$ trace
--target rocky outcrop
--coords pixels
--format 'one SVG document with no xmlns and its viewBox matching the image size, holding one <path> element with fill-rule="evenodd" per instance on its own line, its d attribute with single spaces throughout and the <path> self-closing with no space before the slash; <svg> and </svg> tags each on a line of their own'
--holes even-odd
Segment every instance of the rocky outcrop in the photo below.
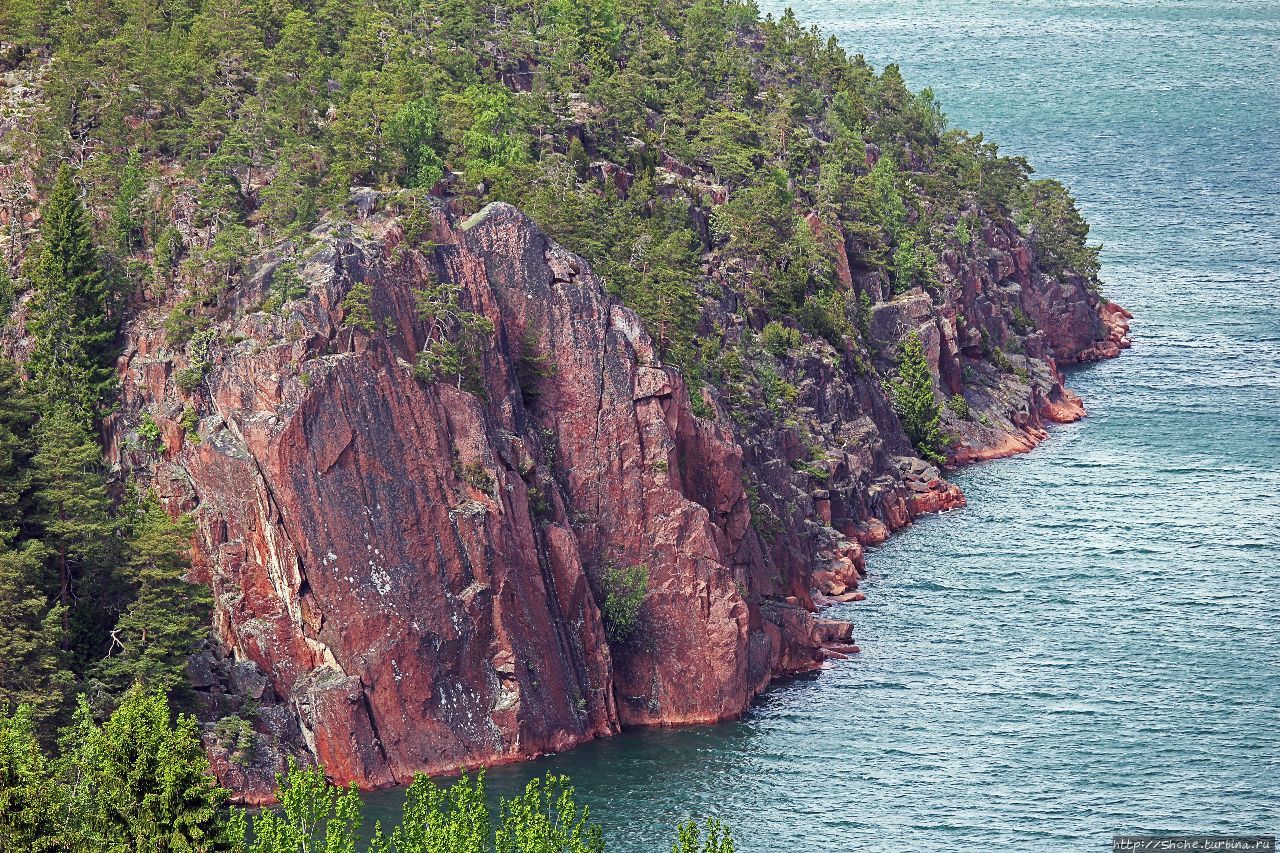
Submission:
<svg viewBox="0 0 1280 853">
<path fill-rule="evenodd" d="M 947 296 L 879 294 L 867 321 L 871 350 L 840 353 L 814 341 L 786 356 L 787 374 L 800 379 L 787 411 L 761 409 L 756 422 L 734 421 L 716 392 L 699 389 L 699 417 L 681 374 L 663 363 L 635 314 L 608 295 L 585 262 L 556 245 L 518 210 L 498 203 L 465 220 L 438 202 L 428 232 L 409 238 L 391 200 L 365 190 L 348 218 L 326 221 L 299 265 L 307 295 L 262 311 L 282 260 L 271 251 L 256 259 L 244 283 L 221 294 L 215 323 L 179 352 L 168 346 L 160 321 L 172 304 L 146 307 L 128 325 L 121 406 L 104 425 L 112 463 L 155 486 L 172 510 L 191 511 L 198 521 L 195 576 L 216 593 L 215 644 L 193 660 L 193 680 L 206 712 L 206 741 L 220 777 L 248 802 L 263 802 L 285 757 L 320 761 L 335 781 L 373 787 L 407 782 L 412 774 L 516 760 L 615 733 L 625 726 L 708 722 L 740 714 L 771 679 L 855 651 L 850 625 L 815 615 L 824 604 L 859 599 L 865 551 L 919 515 L 962 507 L 964 495 L 909 446 L 888 400 L 876 366 L 888 371 L 905 331 L 920 331 L 942 398 L 963 395 L 969 417 L 947 410 L 956 463 L 1027 449 L 1042 437 L 1044 422 L 1082 416 L 1079 400 L 1064 389 L 1056 364 L 1099 357 L 1124 344 L 1123 310 L 1099 304 L 1083 285 L 1040 276 L 1016 234 L 988 234 L 989 258 L 946 258 Z M 459 308 L 484 316 L 493 326 L 469 382 L 425 382 L 412 367 L 429 331 L 414 303 L 417 290 L 443 281 L 456 286 Z M 602 612 L 610 570 L 644 566 L 649 583 L 636 629 L 623 641 L 608 643 Z M 349 295 L 356 284 L 369 288 L 372 326 L 351 323 Z M 144 412 L 160 426 L 166 449 L 157 454 L 135 439 Z M 877 286 L 845 258 L 848 283 L 866 291 Z M 723 316 L 726 341 L 750 331 Z"/>
<path fill-rule="evenodd" d="M 130 326 L 121 410 L 106 423 L 114 463 L 147 475 L 174 509 L 192 510 L 198 520 L 197 573 L 216 593 L 216 634 L 230 656 L 267 677 L 271 702 L 291 709 L 304 748 L 336 779 L 373 787 L 407 781 L 411 775 L 556 751 L 629 725 L 710 721 L 740 713 L 775 673 L 820 665 L 825 644 L 849 640 L 848 626 L 817 620 L 798 600 L 763 603 L 752 575 L 767 571 L 743 483 L 742 451 L 726 426 L 695 417 L 680 374 L 662 365 L 635 315 L 607 296 L 585 263 L 554 245 L 516 209 L 496 204 L 459 226 L 438 213 L 430 242 L 407 244 L 399 221 L 381 214 L 316 233 L 321 245 L 302 265 L 310 293 L 277 315 L 259 310 L 279 261 L 268 254 L 245 286 L 227 295 L 223 320 L 208 334 L 207 372 L 191 395 L 177 381 L 191 359 L 169 351 L 152 316 Z M 496 329 L 483 357 L 482 394 L 415 378 L 411 364 L 426 334 L 414 308 L 414 291 L 431 279 L 456 283 L 464 306 L 489 318 Z M 638 629 L 628 642 L 611 651 L 600 616 L 603 574 L 611 567 L 647 566 L 649 586 Z M 344 324 L 342 300 L 357 282 L 370 286 L 379 332 L 369 335 Z M 144 410 L 161 426 L 168 449 L 157 459 L 130 437 Z M 519 368 L 533 346 L 540 365 L 534 388 Z M 224 763 L 228 780 L 254 784 Z"/>
</svg>

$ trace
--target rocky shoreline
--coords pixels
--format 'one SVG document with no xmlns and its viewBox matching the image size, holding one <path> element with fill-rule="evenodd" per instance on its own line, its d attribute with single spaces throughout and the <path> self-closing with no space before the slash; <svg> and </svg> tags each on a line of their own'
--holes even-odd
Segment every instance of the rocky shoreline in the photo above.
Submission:
<svg viewBox="0 0 1280 853">
<path fill-rule="evenodd" d="M 158 490 L 173 511 L 192 511 L 197 519 L 196 576 L 216 592 L 215 642 L 191 664 L 218 778 L 248 803 L 266 803 L 285 757 L 322 762 L 335 781 L 369 788 L 403 784 L 416 772 L 441 773 L 553 753 L 630 726 L 705 723 L 736 716 L 774 679 L 855 652 L 851 625 L 816 615 L 826 604 L 858 598 L 865 550 L 921 515 L 964 506 L 964 495 L 906 443 L 876 378 L 845 369 L 832 372 L 823 344 L 808 344 L 789 359 L 800 397 L 790 419 L 735 428 L 714 396 L 712 419 L 696 416 L 681 374 L 663 365 L 635 315 L 607 295 L 585 262 L 556 246 L 516 209 L 495 204 L 465 221 L 442 205 L 428 235 L 411 242 L 383 198 L 365 191 L 350 221 L 323 223 L 301 272 L 309 294 L 280 316 L 259 311 L 281 259 L 267 252 L 244 287 L 230 292 L 204 352 L 172 352 L 163 337 L 164 301 L 141 310 L 126 329 L 122 405 L 106 424 L 110 461 Z M 908 294 L 878 302 L 869 321 L 877 362 L 888 364 L 903 328 L 919 328 L 943 395 L 958 383 L 975 408 L 968 421 L 948 414 L 955 465 L 1027 451 L 1044 438 L 1043 423 L 1080 418 L 1084 407 L 1063 385 L 1050 349 L 1073 345 L 1064 362 L 1114 356 L 1126 343 L 1126 313 L 1108 303 L 1091 313 L 1097 329 L 1028 334 L 1021 375 L 988 370 L 964 317 L 982 318 L 983 299 L 951 304 Z M 456 282 L 469 305 L 495 324 L 495 346 L 484 358 L 483 394 L 415 381 L 409 360 L 423 341 L 412 293 L 428 279 Z M 606 566 L 647 565 L 650 579 L 638 641 L 616 649 L 606 643 L 598 602 Z M 370 285 L 380 332 L 367 334 L 344 323 L 343 298 L 357 282 Z M 1033 278 L 1027 258 L 1028 310 L 1062 311 L 1063 283 Z M 135 437 L 143 413 L 153 416 L 165 440 L 163 453 L 149 452 Z M 533 390 L 520 368 L 533 336 L 537 356 L 549 362 Z M 178 377 L 194 366 L 203 372 L 198 386 L 186 391 Z M 991 276 L 977 277 L 972 290 L 986 293 Z"/>
</svg>

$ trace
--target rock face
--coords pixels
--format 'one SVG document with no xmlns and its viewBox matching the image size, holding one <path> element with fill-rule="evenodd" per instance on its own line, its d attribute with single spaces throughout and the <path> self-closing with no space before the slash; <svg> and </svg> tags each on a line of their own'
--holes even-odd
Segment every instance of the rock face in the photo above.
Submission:
<svg viewBox="0 0 1280 853">
<path fill-rule="evenodd" d="M 825 602 L 856 599 L 864 552 L 918 515 L 963 506 L 961 491 L 913 454 L 877 377 L 807 348 L 788 356 L 803 380 L 788 416 L 736 427 L 715 398 L 699 400 L 714 415 L 699 418 L 680 373 L 664 366 L 635 314 L 610 297 L 584 262 L 557 246 L 517 209 L 496 203 L 465 221 L 438 207 L 429 234 L 412 240 L 374 192 L 364 191 L 352 220 L 324 223 L 300 269 L 308 294 L 276 312 L 259 311 L 280 261 L 268 252 L 245 284 L 224 294 L 218 323 L 184 354 L 165 348 L 159 305 L 131 320 L 121 361 L 122 405 L 105 425 L 112 462 L 155 485 L 172 510 L 192 510 L 197 520 L 196 576 L 215 590 L 217 644 L 191 664 L 210 722 L 206 739 L 220 776 L 250 802 L 263 802 L 285 755 L 319 760 L 336 782 L 372 787 L 408 782 L 413 773 L 516 760 L 615 733 L 623 726 L 714 721 L 739 714 L 771 679 L 855 649 L 849 625 L 814 616 Z M 1029 448 L 1043 436 L 1043 421 L 1080 417 L 1084 410 L 1062 385 L 1056 364 L 1107 356 L 1125 344 L 1122 308 L 1101 305 L 1080 283 L 1036 274 L 1027 247 L 1003 232 L 986 236 L 994 254 L 985 262 L 944 258 L 955 283 L 943 305 L 920 292 L 884 301 L 868 317 L 875 361 L 888 364 L 905 329 L 920 330 L 943 397 L 963 392 L 986 425 L 948 413 L 958 462 Z M 428 334 L 415 308 L 415 290 L 441 280 L 458 286 L 459 304 L 495 327 L 470 388 L 416 379 L 412 365 Z M 639 566 L 648 570 L 648 591 L 632 636 L 610 646 L 601 613 L 608 571 Z M 1023 314 L 1032 327 L 1009 371 L 991 367 L 991 343 L 1010 339 L 1009 318 Z M 354 328 L 343 302 L 354 285 L 368 285 L 376 332 Z M 166 451 L 143 451 L 133 437 L 144 411 L 162 427 Z M 253 727 L 236 742 L 211 721 L 237 712 Z"/>
</svg>

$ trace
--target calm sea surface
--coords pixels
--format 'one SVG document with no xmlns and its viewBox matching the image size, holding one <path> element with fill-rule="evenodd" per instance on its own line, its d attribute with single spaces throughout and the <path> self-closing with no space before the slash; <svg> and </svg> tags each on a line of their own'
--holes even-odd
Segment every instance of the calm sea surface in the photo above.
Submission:
<svg viewBox="0 0 1280 853">
<path fill-rule="evenodd" d="M 974 467 L 956 477 L 970 496 L 968 510 L 922 521 L 871 556 L 867 601 L 834 612 L 853 621 L 864 653 L 821 674 L 778 686 L 741 722 L 685 730 L 635 732 L 540 762 L 490 772 L 493 787 L 506 792 L 549 769 L 568 773 L 605 824 L 611 852 L 669 850 L 670 825 L 691 815 L 720 815 L 737 829 L 740 851 L 1103 851 L 1118 831 L 1280 831 L 1280 180 L 1280 3 L 1275 0 L 932 0 L 884 2 L 800 0 L 794 11 L 879 67 L 897 61 L 912 87 L 932 86 L 955 125 L 978 131 L 1072 187 L 1104 248 L 1106 291 L 1135 313 L 1134 348 L 1119 360 L 1081 369 L 1069 378 L 1090 407 L 1087 421 L 1059 429 L 1031 456 Z M 370 796 L 374 817 L 398 812 L 397 792 Z"/>
</svg>

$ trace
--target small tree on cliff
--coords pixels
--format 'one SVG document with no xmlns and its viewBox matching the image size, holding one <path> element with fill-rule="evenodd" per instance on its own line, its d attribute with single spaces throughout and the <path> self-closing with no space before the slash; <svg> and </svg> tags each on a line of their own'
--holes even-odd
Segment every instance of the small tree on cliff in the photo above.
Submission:
<svg viewBox="0 0 1280 853">
<path fill-rule="evenodd" d="M 921 339 L 917 331 L 913 330 L 901 345 L 899 359 L 899 379 L 891 385 L 895 407 L 907 435 L 923 458 L 938 464 L 945 461 L 946 438 L 941 427 L 939 404 L 934 394 L 932 375 L 924 353 Z"/>
<path fill-rule="evenodd" d="M 456 380 L 456 385 L 480 396 L 484 394 L 482 367 L 483 350 L 495 331 L 493 323 L 482 314 L 462 309 L 459 300 L 462 286 L 448 282 L 428 281 L 425 287 L 415 292 L 418 314 L 427 325 L 426 342 L 415 363 L 415 376 L 426 382 L 435 382 L 450 378 Z"/>
<path fill-rule="evenodd" d="M 614 644 L 625 643 L 631 636 L 639 622 L 639 616 L 648 588 L 649 575 L 647 565 L 637 565 L 626 569 L 608 568 L 603 581 L 605 600 L 601 609 L 608 641 Z"/>
<path fill-rule="evenodd" d="M 212 600 L 207 587 L 183 580 L 190 566 L 190 547 L 194 526 L 189 517 L 171 518 L 152 494 L 141 502 L 121 575 L 131 599 L 111 633 L 107 657 L 97 665 L 98 674 L 108 686 L 122 691 L 135 683 L 170 694 L 185 684 L 185 664 L 200 639 L 207 633 Z"/>
<path fill-rule="evenodd" d="M 72 404 L 87 421 L 97 416 L 99 405 L 109 397 L 116 383 L 112 362 L 112 344 L 115 332 L 109 313 L 109 286 L 99 265 L 87 217 L 82 206 L 71 168 L 63 165 L 43 209 L 40 248 L 29 270 L 35 293 L 30 329 L 37 341 L 27 364 L 32 376 L 47 397 Z"/>
</svg>

